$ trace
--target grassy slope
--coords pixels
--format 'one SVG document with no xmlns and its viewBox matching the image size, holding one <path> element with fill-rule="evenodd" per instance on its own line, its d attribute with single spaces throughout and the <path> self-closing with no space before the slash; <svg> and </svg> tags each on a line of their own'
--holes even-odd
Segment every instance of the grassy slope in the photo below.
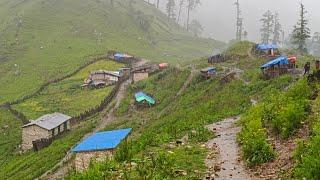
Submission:
<svg viewBox="0 0 320 180">
<path fill-rule="evenodd" d="M 107 49 L 115 49 L 129 52 L 136 55 L 160 61 L 169 61 L 180 62 L 195 56 L 200 56 L 210 53 L 214 48 L 223 45 L 213 40 L 196 39 L 192 37 L 173 23 L 167 22 L 167 18 L 153 7 L 146 5 L 141 1 L 137 1 L 130 9 L 128 1 L 116 1 L 114 8 L 110 6 L 109 0 L 89 1 L 82 0 L 78 1 L 68 0 L 57 1 L 47 0 L 21 1 L 23 0 L 0 0 L 0 13 L 1 11 L 0 24 L 0 55 L 6 57 L 6 61 L 0 61 L 0 83 L 6 85 L 0 87 L 0 103 L 7 101 L 11 101 L 29 93 L 34 90 L 43 82 L 71 71 L 81 64 L 88 60 L 88 56 L 105 53 Z M 139 10 L 143 11 L 146 17 L 150 19 L 151 24 L 148 32 L 143 31 L 136 18 Z M 14 67 L 15 63 L 19 67 Z M 21 75 L 16 75 L 19 71 Z"/>
<path fill-rule="evenodd" d="M 71 116 L 76 116 L 88 109 L 97 106 L 102 100 L 102 99 L 108 95 L 114 86 L 110 86 L 106 88 L 99 89 L 79 88 L 83 84 L 83 80 L 88 77 L 88 75 L 91 71 L 103 69 L 110 70 L 117 70 L 124 65 L 112 61 L 102 60 L 90 65 L 73 76 L 57 83 L 52 84 L 49 86 L 39 95 L 14 106 L 14 108 L 23 113 L 30 119 L 34 119 L 44 114 L 56 112 L 59 112 L 67 114 Z"/>
<path fill-rule="evenodd" d="M 282 80 L 277 80 L 266 82 L 258 78 L 260 73 L 258 67 L 267 60 L 263 59 L 253 59 L 246 57 L 236 61 L 231 61 L 216 65 L 220 70 L 223 67 L 236 67 L 247 70 L 242 77 L 251 83 L 247 85 L 240 81 L 233 81 L 229 84 L 221 85 L 218 78 L 206 81 L 201 79 L 198 74 L 183 94 L 177 99 L 173 100 L 174 91 L 168 91 L 171 86 L 167 88 L 163 88 L 164 85 L 169 85 L 174 82 L 181 82 L 181 76 L 170 74 L 161 79 L 155 77 L 159 76 L 162 77 L 161 73 L 146 82 L 140 83 L 133 88 L 137 87 L 141 88 L 157 97 L 166 97 L 167 100 L 161 100 L 155 108 L 136 111 L 130 105 L 134 91 L 130 92 L 118 110 L 119 120 L 114 124 L 106 128 L 109 129 L 127 127 L 133 127 L 134 131 L 132 138 L 132 149 L 134 156 L 133 161 L 139 164 L 139 159 L 143 159 L 148 153 L 152 152 L 165 153 L 169 158 L 163 161 L 168 162 L 166 169 L 183 170 L 187 171 L 187 176 L 174 178 L 201 178 L 205 170 L 204 161 L 206 154 L 206 149 L 200 147 L 200 145 L 207 141 L 213 135 L 203 127 L 208 124 L 222 119 L 228 117 L 241 114 L 250 108 L 250 97 L 266 93 L 270 89 L 282 89 L 287 86 L 281 84 Z M 104 172 L 106 165 L 100 164 L 84 174 L 74 174 L 70 177 L 76 179 L 98 177 Z M 181 138 L 186 135 L 189 135 L 189 141 L 187 146 L 177 147 L 172 149 L 168 148 L 169 142 L 173 142 L 177 139 Z M 128 174 L 130 178 L 137 178 L 146 175 L 137 173 L 144 169 L 148 172 L 149 165 L 142 164 Z M 177 174 L 163 173 L 161 168 L 156 166 L 158 172 L 150 177 L 171 178 Z M 241 56 L 246 54 L 250 45 L 245 42 L 244 50 L 240 51 Z M 197 61 L 199 67 L 206 66 L 205 60 Z M 165 106 L 170 106 L 165 113 L 159 114 Z M 233 53 L 229 51 L 233 56 L 239 56 L 239 51 Z M 170 163 L 170 158 L 174 158 L 174 163 Z M 291 78 L 283 77 L 287 81 Z M 121 165 L 117 168 L 121 169 Z M 173 154 L 169 153 L 171 150 Z"/>
</svg>

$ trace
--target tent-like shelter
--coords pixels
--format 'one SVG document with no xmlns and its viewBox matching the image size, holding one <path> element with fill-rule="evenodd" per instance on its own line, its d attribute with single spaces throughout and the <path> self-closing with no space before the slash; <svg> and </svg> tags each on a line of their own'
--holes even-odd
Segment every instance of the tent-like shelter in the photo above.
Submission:
<svg viewBox="0 0 320 180">
<path fill-rule="evenodd" d="M 155 99 L 148 95 L 143 92 L 139 92 L 135 94 L 135 98 L 136 102 L 137 103 L 141 104 L 146 103 L 150 106 L 151 105 L 155 105 L 156 102 Z"/>
</svg>

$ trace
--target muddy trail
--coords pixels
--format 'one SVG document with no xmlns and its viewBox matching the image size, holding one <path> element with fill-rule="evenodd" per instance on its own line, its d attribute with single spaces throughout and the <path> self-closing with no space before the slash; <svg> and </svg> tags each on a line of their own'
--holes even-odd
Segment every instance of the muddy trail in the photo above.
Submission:
<svg viewBox="0 0 320 180">
<path fill-rule="evenodd" d="M 119 90 L 116 95 L 114 99 L 114 103 L 112 108 L 108 110 L 107 114 L 102 115 L 101 119 L 98 123 L 95 129 L 92 130 L 92 132 L 85 135 L 83 137 L 80 141 L 82 141 L 94 133 L 98 132 L 104 129 L 107 125 L 115 120 L 114 116 L 114 112 L 119 106 L 121 102 L 125 96 L 125 93 L 127 88 L 132 81 L 130 77 L 129 79 L 123 82 L 120 86 Z M 66 156 L 62 159 L 50 170 L 44 173 L 40 178 L 41 179 L 46 179 L 50 180 L 63 179 L 66 175 L 72 168 L 73 166 L 71 148 L 66 154 Z M 141 60 L 132 66 L 135 67 L 141 66 L 147 63 L 149 61 L 145 60 Z M 76 128 L 76 125 L 75 127 L 72 128 Z"/>
<path fill-rule="evenodd" d="M 208 170 L 206 174 L 206 179 L 219 179 L 223 180 L 228 179 L 235 179 L 239 180 L 246 179 L 251 179 L 251 177 L 246 170 L 245 166 L 239 157 L 239 146 L 236 139 L 237 134 L 242 128 L 234 124 L 241 118 L 238 116 L 236 117 L 232 117 L 216 123 L 207 126 L 207 128 L 215 133 L 216 136 L 217 137 L 207 142 L 206 146 L 210 152 L 207 157 L 205 161 Z"/>
</svg>

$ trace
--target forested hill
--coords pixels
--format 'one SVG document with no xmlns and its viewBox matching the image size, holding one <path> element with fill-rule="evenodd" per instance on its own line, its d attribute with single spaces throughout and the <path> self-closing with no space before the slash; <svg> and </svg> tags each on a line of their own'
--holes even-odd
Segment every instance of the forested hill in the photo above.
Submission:
<svg viewBox="0 0 320 180">
<path fill-rule="evenodd" d="M 109 49 L 124 51 L 142 57 L 159 61 L 166 61 L 182 63 L 188 59 L 209 54 L 216 48 L 220 48 L 225 44 L 212 40 L 196 38 L 175 23 L 168 20 L 167 16 L 152 6 L 141 1 L 118 0 L 113 2 L 113 7 L 109 0 L 12 0 L 0 0 L 0 83 L 4 85 L 0 87 L 0 104 L 14 100 L 36 90 L 41 84 L 51 79 L 56 78 L 72 71 L 89 60 L 89 56 L 94 56 L 105 53 Z"/>
</svg>

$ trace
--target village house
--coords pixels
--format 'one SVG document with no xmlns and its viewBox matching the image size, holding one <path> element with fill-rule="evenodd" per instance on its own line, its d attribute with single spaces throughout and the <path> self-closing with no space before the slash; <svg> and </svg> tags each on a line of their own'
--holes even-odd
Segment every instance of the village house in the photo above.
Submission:
<svg viewBox="0 0 320 180">
<path fill-rule="evenodd" d="M 76 146 L 72 151 L 76 154 L 75 161 L 75 168 L 77 172 L 81 172 L 86 170 L 89 166 L 91 161 L 101 161 L 111 159 L 113 156 L 114 151 L 121 142 L 126 139 L 129 134 L 130 134 L 132 130 L 133 129 L 129 128 L 128 129 L 124 129 L 109 131 L 95 133 Z"/>
<path fill-rule="evenodd" d="M 112 85 L 119 81 L 121 78 L 122 77 L 119 71 L 111 71 L 103 70 L 99 70 L 97 71 L 91 72 L 88 78 L 86 79 L 85 79 L 83 87 L 87 86 L 100 87 L 106 86 L 108 85 Z"/>
<path fill-rule="evenodd" d="M 212 67 L 208 67 L 206 68 L 205 68 L 201 70 L 201 74 L 204 78 L 208 79 L 215 76 L 217 72 L 216 73 L 216 68 Z"/>
<path fill-rule="evenodd" d="M 132 70 L 133 76 L 133 82 L 138 82 L 148 78 L 149 76 L 150 71 L 151 73 L 152 67 L 151 65 L 145 65 L 143 66 L 137 67 Z"/>
<path fill-rule="evenodd" d="M 278 46 L 274 44 L 256 44 L 253 49 L 254 50 L 254 54 L 258 55 L 259 56 L 268 56 L 272 57 L 276 56 L 280 54 L 278 48 Z"/>
<path fill-rule="evenodd" d="M 36 120 L 32 121 L 26 125 L 22 126 L 22 150 L 25 151 L 33 148 L 33 143 L 38 140 L 45 139 L 51 139 L 66 131 L 70 129 L 70 121 L 71 117 L 60 113 L 54 113 L 52 114 L 48 114 L 41 117 Z"/>
<path fill-rule="evenodd" d="M 281 75 L 284 74 L 288 73 L 288 71 L 290 64 L 288 58 L 284 56 L 283 56 L 276 58 L 261 66 L 261 68 L 263 75 L 266 79 L 273 78 Z"/>
</svg>

